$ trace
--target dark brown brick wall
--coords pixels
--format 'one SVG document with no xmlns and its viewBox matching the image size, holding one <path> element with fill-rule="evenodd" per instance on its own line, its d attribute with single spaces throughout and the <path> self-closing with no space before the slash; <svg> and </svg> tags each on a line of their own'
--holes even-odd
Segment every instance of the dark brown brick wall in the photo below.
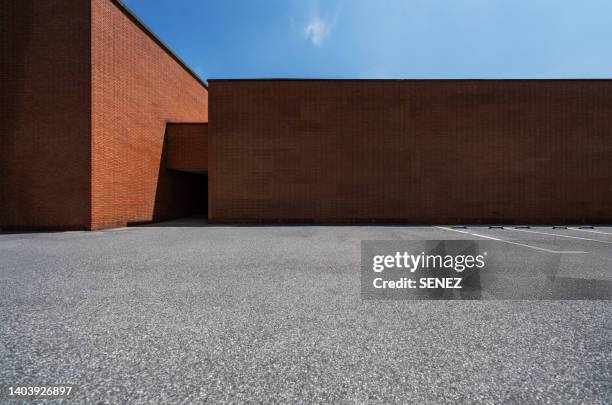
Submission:
<svg viewBox="0 0 612 405">
<path fill-rule="evenodd" d="M 206 186 L 201 176 L 167 170 L 163 157 L 164 137 L 167 122 L 208 122 L 208 91 L 184 69 L 111 0 L 92 0 L 92 166 L 92 228 L 126 225 L 133 222 L 145 222 L 190 214 L 204 207 L 198 197 Z"/>
<path fill-rule="evenodd" d="M 430 224 L 483 223 L 612 223 L 612 81 L 542 80 L 524 81 L 416 80 L 394 81 L 210 81 L 209 166 L 209 221 L 214 222 L 304 222 L 325 223 L 360 222 Z"/>
<path fill-rule="evenodd" d="M 7 228 L 44 228 L 87 229 L 90 225 L 90 166 L 91 162 L 90 121 L 90 4 L 85 0 L 20 0 L 0 2 L 0 82 L 0 226 Z"/>
<path fill-rule="evenodd" d="M 167 124 L 167 148 L 168 152 L 167 169 L 201 172 L 207 171 L 208 165 L 208 123 L 185 123 L 181 124 Z"/>
</svg>

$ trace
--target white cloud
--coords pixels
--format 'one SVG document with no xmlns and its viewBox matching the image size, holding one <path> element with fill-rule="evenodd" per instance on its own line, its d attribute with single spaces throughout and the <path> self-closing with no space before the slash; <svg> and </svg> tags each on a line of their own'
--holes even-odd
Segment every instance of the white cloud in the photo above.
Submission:
<svg viewBox="0 0 612 405">
<path fill-rule="evenodd" d="M 328 37 L 331 31 L 335 24 L 338 14 L 338 9 L 335 14 L 332 18 L 322 18 L 317 12 L 311 19 L 306 26 L 304 31 L 304 35 L 305 39 L 311 41 L 316 47 L 320 47 L 325 39 Z"/>
</svg>

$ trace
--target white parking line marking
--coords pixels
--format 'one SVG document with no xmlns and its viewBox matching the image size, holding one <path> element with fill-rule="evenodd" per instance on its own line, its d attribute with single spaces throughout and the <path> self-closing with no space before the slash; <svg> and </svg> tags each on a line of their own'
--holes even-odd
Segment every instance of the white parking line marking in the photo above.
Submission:
<svg viewBox="0 0 612 405">
<path fill-rule="evenodd" d="M 436 226 L 436 228 L 451 231 L 458 232 L 492 240 L 524 247 L 549 253 L 562 254 L 583 254 L 589 252 L 581 251 L 557 251 L 529 245 L 497 238 L 470 232 L 454 229 L 440 226 Z"/>
<path fill-rule="evenodd" d="M 568 229 L 573 230 L 587 232 L 599 234 L 608 235 L 612 235 L 612 233 L 603 232 L 594 230 L 586 229 L 574 228 L 570 228 Z"/>
<path fill-rule="evenodd" d="M 608 244 L 612 244 L 612 241 L 603 241 L 595 239 L 573 236 L 549 233 L 530 230 L 520 229 L 508 229 L 511 231 L 525 232 L 539 234 L 552 236 L 566 238 L 582 240 L 598 242 Z"/>
</svg>

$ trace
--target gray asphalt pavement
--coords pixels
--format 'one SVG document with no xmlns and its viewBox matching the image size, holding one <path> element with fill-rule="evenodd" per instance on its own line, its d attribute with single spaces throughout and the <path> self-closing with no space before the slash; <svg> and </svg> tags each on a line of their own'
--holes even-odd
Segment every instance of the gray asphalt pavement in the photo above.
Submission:
<svg viewBox="0 0 612 405">
<path fill-rule="evenodd" d="M 195 220 L 94 232 L 0 233 L 0 385 L 77 384 L 74 402 L 143 403 L 259 402 L 264 403 L 560 403 L 612 404 L 612 301 L 362 301 L 360 295 L 360 241 L 379 239 L 492 239 L 517 252 L 563 249 L 587 253 L 563 255 L 559 271 L 570 278 L 612 281 L 612 228 L 598 227 L 592 230 L 537 228 L 526 230 L 477 228 L 317 226 L 249 227 L 209 226 Z M 522 245 L 505 242 L 520 240 Z"/>
</svg>

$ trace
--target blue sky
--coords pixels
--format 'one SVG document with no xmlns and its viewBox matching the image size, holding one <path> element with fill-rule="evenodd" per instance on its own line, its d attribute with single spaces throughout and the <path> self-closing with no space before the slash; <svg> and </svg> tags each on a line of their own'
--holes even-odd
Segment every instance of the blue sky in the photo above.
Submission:
<svg viewBox="0 0 612 405">
<path fill-rule="evenodd" d="M 612 78 L 612 0 L 242 0 L 124 0 L 125 4 L 188 64 L 201 78 L 251 78 L 274 77 L 325 78 Z"/>
</svg>

